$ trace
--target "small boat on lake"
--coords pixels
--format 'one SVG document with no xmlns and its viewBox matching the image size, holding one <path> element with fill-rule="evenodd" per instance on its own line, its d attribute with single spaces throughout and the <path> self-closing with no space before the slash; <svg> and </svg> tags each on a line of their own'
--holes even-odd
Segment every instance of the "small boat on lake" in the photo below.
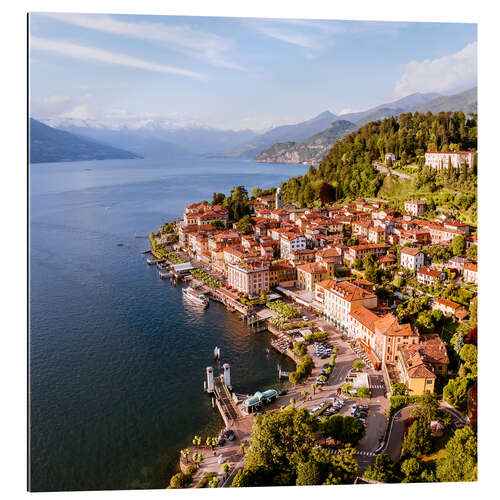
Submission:
<svg viewBox="0 0 500 500">
<path fill-rule="evenodd" d="M 183 289 L 183 296 L 188 300 L 194 304 L 204 307 L 208 307 L 209 302 L 207 298 L 204 294 L 198 292 L 191 287 L 186 287 L 188 288 Z"/>
</svg>

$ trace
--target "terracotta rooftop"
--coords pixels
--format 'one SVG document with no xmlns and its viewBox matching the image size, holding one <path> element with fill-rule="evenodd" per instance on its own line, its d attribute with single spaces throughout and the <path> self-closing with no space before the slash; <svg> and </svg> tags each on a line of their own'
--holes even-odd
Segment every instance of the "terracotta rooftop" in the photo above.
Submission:
<svg viewBox="0 0 500 500">
<path fill-rule="evenodd" d="M 405 247 L 401 249 L 401 253 L 404 254 L 412 256 L 414 256 L 414 257 L 420 253 L 422 253 L 423 252 L 419 249 L 417 248 Z"/>
<path fill-rule="evenodd" d="M 340 297 L 349 302 L 365 299 L 376 298 L 375 294 L 351 283 L 347 281 L 326 280 L 317 284 L 328 290 L 332 293 Z"/>
</svg>

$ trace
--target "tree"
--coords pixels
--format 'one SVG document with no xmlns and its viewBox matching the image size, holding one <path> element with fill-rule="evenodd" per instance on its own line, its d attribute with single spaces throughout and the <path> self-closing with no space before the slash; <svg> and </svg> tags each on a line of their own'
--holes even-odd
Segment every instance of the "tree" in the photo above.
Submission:
<svg viewBox="0 0 500 500">
<path fill-rule="evenodd" d="M 477 364 L 477 348 L 475 345 L 469 344 L 465 344 L 460 351 L 459 355 L 462 360 L 467 364 L 465 365 L 473 366 L 471 365 Z"/>
<path fill-rule="evenodd" d="M 439 400 L 437 395 L 428 391 L 424 391 L 423 395 L 419 398 L 419 405 L 412 413 L 412 417 L 418 419 L 422 419 L 429 425 L 431 421 L 435 420 L 438 416 L 439 404 Z"/>
<path fill-rule="evenodd" d="M 457 378 L 449 380 L 447 385 L 443 389 L 443 396 L 446 401 L 456 407 L 463 407 L 465 404 L 467 396 L 467 391 L 470 381 L 468 377 L 457 377 Z"/>
<path fill-rule="evenodd" d="M 224 229 L 225 225 L 224 226 L 224 222 L 219 219 L 214 219 L 209 222 L 216 231 Z"/>
<path fill-rule="evenodd" d="M 466 241 L 464 236 L 462 235 L 458 235 L 453 238 L 451 245 L 452 249 L 454 255 L 462 255 L 465 251 L 466 245 Z"/>
<path fill-rule="evenodd" d="M 257 187 L 253 187 L 251 193 L 253 198 L 257 198 L 261 195 L 262 191 L 263 190 Z"/>
<path fill-rule="evenodd" d="M 233 478 L 232 487 L 251 487 L 271 485 L 271 472 L 269 468 L 264 466 L 249 466 L 247 465 L 239 470 L 236 474 L 234 480 Z"/>
<path fill-rule="evenodd" d="M 469 481 L 477 480 L 477 439 L 475 433 L 469 426 L 456 430 L 454 435 L 448 442 L 445 448 L 447 457 L 437 462 L 436 473 L 438 480 L 444 482 Z"/>
<path fill-rule="evenodd" d="M 213 195 L 212 202 L 212 206 L 221 204 L 225 201 L 225 197 L 224 193 L 218 193 L 214 192 Z"/>
<path fill-rule="evenodd" d="M 296 398 L 292 397 L 289 402 L 291 403 L 289 404 L 293 407 L 295 406 L 296 402 Z"/>
<path fill-rule="evenodd" d="M 401 482 L 417 482 L 421 475 L 423 471 L 422 462 L 414 457 L 412 457 L 402 462 L 401 466 L 401 470 L 405 476 L 404 480 Z"/>
<path fill-rule="evenodd" d="M 471 245 L 467 250 L 467 254 L 466 254 L 468 258 L 473 260 L 477 260 L 477 245 Z"/>
<path fill-rule="evenodd" d="M 424 453 L 428 453 L 431 448 L 431 431 L 429 423 L 424 420 L 426 419 L 416 419 L 410 427 L 407 437 L 403 440 L 402 451 L 403 456 L 413 456 L 417 457 Z"/>
<path fill-rule="evenodd" d="M 219 478 L 216 476 L 212 476 L 214 477 L 210 478 L 209 483 L 208 483 L 210 488 L 216 488 L 218 486 L 219 482 Z"/>
<path fill-rule="evenodd" d="M 185 474 L 181 472 L 179 472 L 171 477 L 170 482 L 170 488 L 178 489 L 187 487 L 191 482 L 193 477 L 189 474 Z"/>
<path fill-rule="evenodd" d="M 184 460 L 187 460 L 191 452 L 192 451 L 188 448 L 184 448 L 186 449 L 181 449 L 180 453 Z"/>
<path fill-rule="evenodd" d="M 363 476 L 368 479 L 384 483 L 398 482 L 396 474 L 396 466 L 389 456 L 385 453 L 381 453 L 383 454 L 378 455 L 374 463 L 368 467 Z"/>
<path fill-rule="evenodd" d="M 341 484 L 352 484 L 357 476 L 358 472 L 358 464 L 354 456 L 355 450 L 351 447 L 348 446 L 341 450 L 340 449 L 338 455 L 328 455 L 325 450 L 322 450 L 323 454 L 328 456 L 330 461 L 330 468 L 331 470 L 325 480 L 322 484 L 328 485 Z"/>
<path fill-rule="evenodd" d="M 309 392 L 307 390 L 303 390 L 302 389 L 301 394 L 304 400 L 306 400 L 308 395 L 309 395 Z"/>
<path fill-rule="evenodd" d="M 195 435 L 192 442 L 198 449 L 201 444 L 201 436 L 199 436 Z"/>
<path fill-rule="evenodd" d="M 248 234 L 252 232 L 253 228 L 253 223 L 251 218 L 249 215 L 245 215 L 238 221 L 237 226 L 238 231 Z"/>
<path fill-rule="evenodd" d="M 359 372 L 363 369 L 365 365 L 364 364 L 360 359 L 356 359 L 353 363 L 352 365 L 353 369 Z"/>
<path fill-rule="evenodd" d="M 202 454 L 200 453 L 195 453 L 197 452 L 193 453 L 192 458 L 193 461 L 199 469 L 200 464 L 202 463 L 204 459 Z"/>
<path fill-rule="evenodd" d="M 331 202 L 335 200 L 335 191 L 334 187 L 330 184 L 326 182 L 323 182 L 320 188 L 319 195 L 320 199 L 323 204 L 326 204 Z"/>
<path fill-rule="evenodd" d="M 313 391 L 313 395 L 314 395 L 317 388 L 318 388 L 318 384 L 316 382 L 312 384 L 311 383 L 311 387 Z"/>
<path fill-rule="evenodd" d="M 320 466 L 317 462 L 312 460 L 308 460 L 307 462 L 302 462 L 298 464 L 297 469 L 297 474 L 296 485 L 317 485 L 321 484 L 321 473 Z"/>
<path fill-rule="evenodd" d="M 343 422 L 343 426 L 342 433 L 338 439 L 344 443 L 348 443 L 352 445 L 356 445 L 365 435 L 366 431 L 364 424 L 358 419 L 354 417 L 350 416 L 345 416 Z"/>
<path fill-rule="evenodd" d="M 403 383 L 397 382 L 393 382 L 391 383 L 392 387 L 392 395 L 397 396 L 404 396 L 408 395 L 409 390 L 407 386 Z"/>
</svg>

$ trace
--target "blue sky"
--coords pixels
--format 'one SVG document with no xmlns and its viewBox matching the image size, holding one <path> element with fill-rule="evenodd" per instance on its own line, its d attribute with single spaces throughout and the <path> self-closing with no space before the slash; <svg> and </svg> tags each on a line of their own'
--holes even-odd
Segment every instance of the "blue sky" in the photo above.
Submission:
<svg viewBox="0 0 500 500">
<path fill-rule="evenodd" d="M 335 114 L 361 110 L 416 92 L 452 93 L 477 85 L 477 26 L 473 24 L 414 23 L 224 18 L 69 14 L 30 14 L 30 76 L 31 114 L 38 118 L 61 118 L 90 119 L 114 126 L 158 120 L 178 126 L 195 123 L 224 128 L 260 130 L 275 125 L 308 119 L 328 109 Z"/>
</svg>

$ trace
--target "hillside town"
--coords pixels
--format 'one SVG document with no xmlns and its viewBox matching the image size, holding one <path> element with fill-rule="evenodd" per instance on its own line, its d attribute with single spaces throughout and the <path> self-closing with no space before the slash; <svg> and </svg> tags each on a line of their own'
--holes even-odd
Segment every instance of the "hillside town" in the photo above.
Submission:
<svg viewBox="0 0 500 500">
<path fill-rule="evenodd" d="M 395 462 L 399 461 L 407 430 L 393 436 L 387 435 L 390 418 L 403 418 L 406 406 L 430 395 L 439 396 L 442 411 L 452 417 L 456 428 L 476 424 L 475 381 L 465 377 L 460 362 L 464 345 L 477 342 L 477 233 L 475 228 L 444 212 L 430 219 L 426 199 L 405 200 L 403 212 L 389 209 L 387 201 L 362 199 L 341 205 L 334 204 L 315 208 L 300 208 L 284 202 L 281 188 L 245 200 L 247 214 L 237 222 L 230 222 L 229 210 L 216 201 L 188 204 L 180 221 L 165 226 L 151 236 L 153 255 L 172 263 L 170 275 L 190 282 L 192 288 L 223 304 L 259 331 L 266 330 L 274 337 L 270 345 L 296 362 L 297 370 L 289 375 L 291 386 L 285 403 L 302 400 L 301 406 L 319 417 L 318 404 L 331 405 L 325 399 L 324 390 L 334 389 L 334 406 L 322 416 L 336 413 L 359 417 L 366 429 L 356 451 L 360 475 L 371 467 L 382 450 Z M 244 422 L 268 400 L 259 393 L 253 404 L 234 397 L 235 411 L 239 416 L 239 436 L 242 443 L 251 439 L 252 423 Z M 206 456 L 205 473 L 214 475 L 217 466 Z M 274 411 L 285 402 L 282 397 L 267 410 Z M 311 359 L 311 368 L 302 369 L 306 357 Z M 223 418 L 228 428 L 235 424 L 234 420 Z M 312 386 L 314 397 L 303 389 Z M 232 485 L 225 473 L 223 484 Z M 345 401 L 355 402 L 342 410 Z M 358 408 L 367 401 L 366 411 Z"/>
</svg>

